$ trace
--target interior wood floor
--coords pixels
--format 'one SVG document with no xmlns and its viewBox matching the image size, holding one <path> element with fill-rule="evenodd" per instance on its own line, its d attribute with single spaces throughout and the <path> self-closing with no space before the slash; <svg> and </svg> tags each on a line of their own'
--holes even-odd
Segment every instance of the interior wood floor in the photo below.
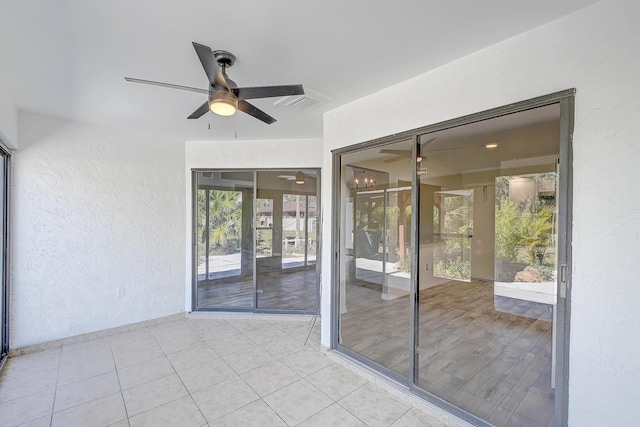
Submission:
<svg viewBox="0 0 640 427">
<path fill-rule="evenodd" d="M 257 305 L 257 310 L 292 310 L 313 313 L 317 312 L 317 279 L 316 266 L 304 269 L 286 269 L 257 275 L 257 288 L 258 292 Z M 198 283 L 198 308 L 249 309 L 253 309 L 254 303 L 254 286 L 252 278 L 245 279 L 240 278 L 228 278 L 223 281 L 204 283 Z"/>
<path fill-rule="evenodd" d="M 481 281 L 463 282 L 451 281 L 444 284 L 421 291 L 419 297 L 418 366 L 418 385 L 429 392 L 497 426 L 519 426 L 546 427 L 553 426 L 554 404 L 554 390 L 551 386 L 551 353 L 552 319 L 551 306 L 508 298 L 498 301 L 502 311 L 496 310 L 492 282 Z M 408 296 L 389 301 L 381 299 L 382 286 L 353 279 L 346 288 L 346 300 L 347 312 L 341 315 L 340 328 L 342 345 L 406 377 L 409 372 L 409 324 L 410 304 Z"/>
</svg>

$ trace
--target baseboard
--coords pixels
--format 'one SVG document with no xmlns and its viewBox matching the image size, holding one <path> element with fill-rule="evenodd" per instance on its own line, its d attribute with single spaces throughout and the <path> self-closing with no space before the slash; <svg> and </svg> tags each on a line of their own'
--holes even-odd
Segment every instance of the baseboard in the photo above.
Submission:
<svg viewBox="0 0 640 427">
<path fill-rule="evenodd" d="M 134 330 L 159 324 L 171 321 L 185 318 L 185 313 L 178 313 L 171 315 L 162 317 L 102 330 L 72 336 L 37 344 L 27 346 L 9 350 L 9 358 L 17 356 L 45 350 L 59 348 L 63 346 L 87 341 L 112 335 L 118 333 Z"/>
</svg>

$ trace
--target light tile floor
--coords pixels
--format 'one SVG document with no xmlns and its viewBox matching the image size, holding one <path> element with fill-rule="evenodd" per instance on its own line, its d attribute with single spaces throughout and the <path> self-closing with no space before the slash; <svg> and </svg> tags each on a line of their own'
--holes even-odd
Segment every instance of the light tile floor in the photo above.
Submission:
<svg viewBox="0 0 640 427">
<path fill-rule="evenodd" d="M 19 426 L 114 426 L 118 427 L 159 426 L 382 426 L 446 426 L 447 419 L 435 418 L 380 386 L 375 380 L 346 367 L 320 350 L 318 324 L 304 345 L 311 326 L 307 320 L 285 320 L 281 318 L 214 318 L 172 320 L 79 343 L 10 358 L 0 374 L 0 425 L 4 427 Z"/>
</svg>

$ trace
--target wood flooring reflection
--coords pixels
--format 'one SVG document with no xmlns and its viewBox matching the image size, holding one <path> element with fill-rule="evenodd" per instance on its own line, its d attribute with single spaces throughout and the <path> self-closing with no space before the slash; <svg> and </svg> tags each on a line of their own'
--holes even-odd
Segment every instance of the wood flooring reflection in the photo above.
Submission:
<svg viewBox="0 0 640 427">
<path fill-rule="evenodd" d="M 257 302 L 257 310 L 289 310 L 302 311 L 315 314 L 317 305 L 317 275 L 315 265 L 311 268 L 283 270 L 258 275 L 257 280 L 258 297 Z M 228 278 L 214 282 L 198 284 L 198 308 L 252 309 L 254 304 L 254 287 L 252 278 L 245 279 L 239 278 Z"/>
<path fill-rule="evenodd" d="M 481 281 L 463 282 L 451 281 L 444 284 L 421 291 L 419 299 L 418 362 L 418 385 L 433 394 L 497 426 L 518 426 L 547 427 L 553 425 L 554 405 L 554 390 L 551 386 L 551 353 L 552 319 L 551 306 L 508 298 L 499 300 L 500 311 L 495 308 L 492 282 Z M 381 286 L 355 280 L 346 287 L 346 312 L 341 315 L 341 343 L 346 347 L 405 376 L 409 370 L 409 296 L 389 301 L 381 299 Z"/>
</svg>

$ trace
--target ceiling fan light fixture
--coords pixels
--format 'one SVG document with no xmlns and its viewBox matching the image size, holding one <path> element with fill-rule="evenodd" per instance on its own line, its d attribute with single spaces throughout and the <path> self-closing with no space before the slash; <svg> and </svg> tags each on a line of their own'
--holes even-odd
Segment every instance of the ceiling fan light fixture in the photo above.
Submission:
<svg viewBox="0 0 640 427">
<path fill-rule="evenodd" d="M 211 111 L 216 114 L 222 116 L 231 116 L 235 114 L 237 110 L 237 98 L 232 94 L 228 92 L 221 91 L 217 91 L 211 95 L 209 105 Z"/>
<path fill-rule="evenodd" d="M 296 173 L 295 183 L 301 185 L 305 183 L 305 181 L 304 174 L 301 172 L 297 172 L 299 173 Z"/>
</svg>

